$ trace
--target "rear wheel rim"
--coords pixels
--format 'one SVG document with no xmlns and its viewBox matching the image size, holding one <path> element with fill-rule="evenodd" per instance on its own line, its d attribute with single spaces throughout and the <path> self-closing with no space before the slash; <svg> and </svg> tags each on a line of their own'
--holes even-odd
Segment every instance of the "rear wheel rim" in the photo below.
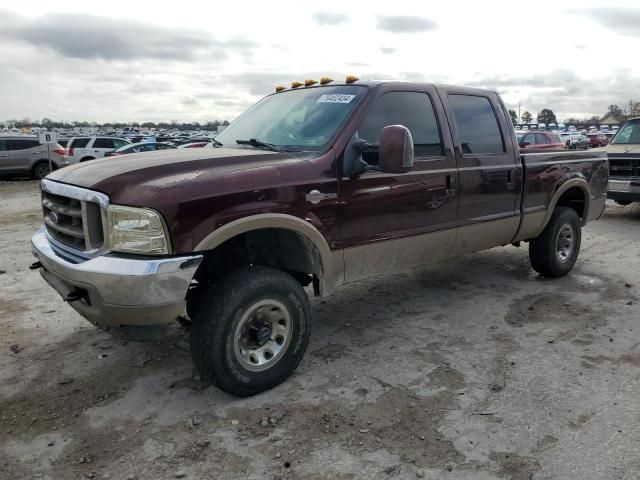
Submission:
<svg viewBox="0 0 640 480">
<path fill-rule="evenodd" d="M 575 233 L 573 227 L 569 224 L 563 224 L 561 228 L 559 229 L 556 241 L 556 255 L 558 260 L 562 263 L 567 262 L 571 256 L 573 252 L 575 241 Z"/>
<path fill-rule="evenodd" d="M 245 311 L 237 325 L 234 334 L 234 355 L 237 362 L 244 368 L 250 371 L 257 372 L 266 370 L 278 363 L 287 351 L 292 335 L 292 320 L 289 311 L 283 303 L 274 299 L 264 299 L 253 304 Z"/>
</svg>

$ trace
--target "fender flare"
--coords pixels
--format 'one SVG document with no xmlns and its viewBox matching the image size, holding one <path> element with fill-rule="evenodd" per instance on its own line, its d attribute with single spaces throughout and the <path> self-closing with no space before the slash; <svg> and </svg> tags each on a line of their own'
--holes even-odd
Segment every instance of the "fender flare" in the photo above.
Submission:
<svg viewBox="0 0 640 480">
<path fill-rule="evenodd" d="M 587 181 L 582 178 L 571 178 L 559 185 L 550 202 L 542 226 L 541 231 L 545 228 L 553 213 L 559 200 L 563 194 L 571 188 L 578 187 L 583 193 L 585 202 L 583 218 L 582 219 L 582 225 L 586 224 L 587 219 L 589 216 L 589 211 L 591 204 L 591 198 L 590 187 Z"/>
<path fill-rule="evenodd" d="M 292 231 L 300 235 L 316 248 L 320 258 L 320 270 L 319 275 L 321 294 L 326 294 L 332 289 L 335 283 L 334 277 L 339 269 L 334 267 L 334 263 L 337 259 L 334 253 L 332 253 L 326 240 L 319 230 L 310 223 L 298 217 L 291 215 L 275 213 L 253 215 L 235 220 L 216 229 L 203 238 L 194 248 L 194 252 L 213 250 L 220 245 L 234 237 L 251 231 L 263 229 L 282 229 Z"/>
</svg>

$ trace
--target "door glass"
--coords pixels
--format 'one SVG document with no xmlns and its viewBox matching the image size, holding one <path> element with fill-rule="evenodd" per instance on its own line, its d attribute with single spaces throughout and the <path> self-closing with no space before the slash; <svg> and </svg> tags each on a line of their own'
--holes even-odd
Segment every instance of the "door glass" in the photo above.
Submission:
<svg viewBox="0 0 640 480">
<path fill-rule="evenodd" d="M 378 144 L 380 135 L 384 127 L 390 125 L 402 125 L 408 128 L 411 132 L 414 144 L 414 152 L 416 157 L 433 156 L 440 156 L 444 155 L 440 132 L 433 106 L 429 94 L 417 92 L 389 92 L 376 99 L 358 130 L 359 137 L 373 144 Z M 365 154 L 364 159 L 370 163 L 376 163 L 377 158 L 368 158 Z"/>
<path fill-rule="evenodd" d="M 96 139 L 93 145 L 93 148 L 100 149 L 113 149 L 114 147 L 114 143 L 112 139 L 108 138 L 96 138 Z"/>
<path fill-rule="evenodd" d="M 19 139 L 14 140 L 8 140 L 8 150 L 24 150 L 36 147 L 40 145 L 39 140 Z"/>
<path fill-rule="evenodd" d="M 544 134 L 535 134 L 536 138 L 536 143 L 539 144 L 549 144 L 550 142 L 546 135 Z"/>
<path fill-rule="evenodd" d="M 487 97 L 455 94 L 450 94 L 449 99 L 454 115 L 460 143 L 464 154 L 487 154 L 492 153 L 496 154 L 506 152 L 502 136 L 495 113 Z"/>
<path fill-rule="evenodd" d="M 116 149 L 120 148 L 128 144 L 122 140 L 116 139 L 115 140 L 114 138 L 113 143 Z"/>
<path fill-rule="evenodd" d="M 536 143 L 535 136 L 532 134 L 527 134 L 524 139 L 524 142 L 529 144 L 530 145 L 535 145 Z"/>
<path fill-rule="evenodd" d="M 7 149 L 7 141 L 5 140 L 1 140 L 0 138 L 0 151 L 6 151 Z"/>
</svg>

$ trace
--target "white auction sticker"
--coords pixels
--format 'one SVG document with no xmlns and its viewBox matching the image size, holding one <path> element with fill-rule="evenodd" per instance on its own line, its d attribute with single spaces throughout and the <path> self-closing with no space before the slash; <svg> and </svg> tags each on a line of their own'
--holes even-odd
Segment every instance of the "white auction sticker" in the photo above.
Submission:
<svg viewBox="0 0 640 480">
<path fill-rule="evenodd" d="M 350 103 L 356 95 L 340 94 L 323 94 L 317 101 L 317 103 Z"/>
</svg>

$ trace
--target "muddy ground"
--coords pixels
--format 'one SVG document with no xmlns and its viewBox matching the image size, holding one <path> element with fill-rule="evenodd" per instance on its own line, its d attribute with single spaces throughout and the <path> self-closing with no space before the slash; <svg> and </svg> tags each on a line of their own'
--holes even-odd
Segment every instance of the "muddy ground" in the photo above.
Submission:
<svg viewBox="0 0 640 480">
<path fill-rule="evenodd" d="M 37 183 L 28 181 L 0 181 L 0 456 L 0 478 L 82 479 L 87 478 L 136 479 L 330 479 L 426 478 L 431 479 L 636 479 L 640 474 L 640 207 L 609 205 L 602 220 L 587 226 L 578 263 L 572 275 L 558 280 L 542 280 L 530 270 L 526 248 L 500 248 L 464 257 L 417 272 L 399 274 L 346 287 L 333 297 L 313 300 L 314 330 L 306 357 L 290 380 L 271 391 L 248 399 L 236 399 L 193 379 L 190 357 L 180 346 L 182 331 L 176 327 L 165 342 L 153 344 L 128 343 L 110 337 L 79 317 L 28 265 L 32 262 L 29 238 L 40 223 Z"/>
</svg>

